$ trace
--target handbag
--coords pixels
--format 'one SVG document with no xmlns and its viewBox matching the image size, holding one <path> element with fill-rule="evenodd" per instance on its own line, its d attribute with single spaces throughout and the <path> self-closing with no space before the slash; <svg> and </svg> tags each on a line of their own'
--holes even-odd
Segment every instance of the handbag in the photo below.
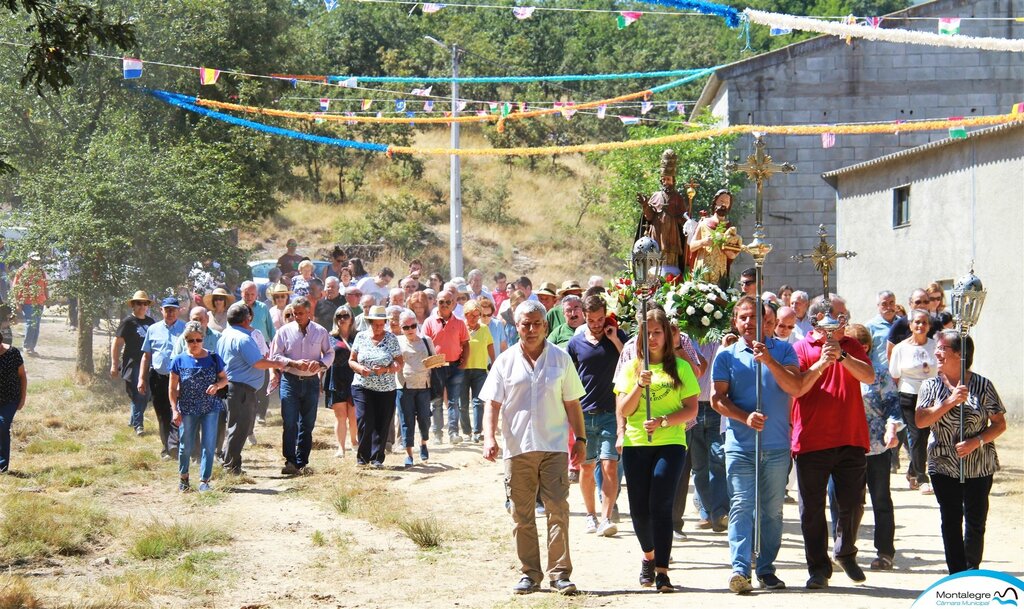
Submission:
<svg viewBox="0 0 1024 609">
<path fill-rule="evenodd" d="M 443 398 L 444 388 L 444 379 L 441 378 L 439 372 L 442 368 L 435 368 L 430 370 L 429 380 L 430 396 L 431 400 Z M 433 356 L 434 354 L 426 337 L 422 337 L 422 340 L 429 356 Z"/>
</svg>

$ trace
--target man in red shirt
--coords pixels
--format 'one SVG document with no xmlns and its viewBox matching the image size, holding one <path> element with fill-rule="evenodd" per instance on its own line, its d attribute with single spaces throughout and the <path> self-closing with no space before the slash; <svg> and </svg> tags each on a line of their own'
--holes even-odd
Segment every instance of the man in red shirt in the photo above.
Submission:
<svg viewBox="0 0 1024 609">
<path fill-rule="evenodd" d="M 443 354 L 448 362 L 446 366 L 434 369 L 431 380 L 432 386 L 432 401 L 434 440 L 441 444 L 444 424 L 443 396 L 442 391 L 447 390 L 448 436 L 450 444 L 459 444 L 463 438 L 458 435 L 459 413 L 459 399 L 464 378 L 464 369 L 469 350 L 469 333 L 465 322 L 453 315 L 456 296 L 452 291 L 443 291 L 437 297 L 437 311 L 425 320 L 423 326 L 424 335 L 430 337 L 438 353 Z M 438 383 L 441 387 L 433 387 L 433 383 Z"/>
<path fill-rule="evenodd" d="M 820 322 L 828 316 L 844 321 L 836 331 L 827 332 L 817 327 L 794 345 L 803 375 L 799 396 L 795 398 L 792 411 L 792 451 L 795 457 L 800 496 L 800 514 L 809 578 L 806 585 L 808 589 L 826 589 L 833 569 L 827 553 L 829 533 L 825 516 L 825 499 L 829 477 L 833 479 L 838 507 L 834 553 L 836 561 L 854 582 L 865 581 L 864 573 L 856 562 L 856 536 L 862 518 L 866 480 L 866 454 L 870 447 L 867 423 L 859 383 L 873 383 L 874 372 L 868 355 L 856 340 L 845 336 L 845 303 L 837 297 L 828 300 L 816 298 L 808 313 L 813 322 Z"/>
</svg>

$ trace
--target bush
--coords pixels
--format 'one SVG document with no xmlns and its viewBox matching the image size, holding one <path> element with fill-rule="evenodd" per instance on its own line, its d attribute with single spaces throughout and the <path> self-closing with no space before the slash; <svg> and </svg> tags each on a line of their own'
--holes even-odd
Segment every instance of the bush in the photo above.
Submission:
<svg viewBox="0 0 1024 609">
<path fill-rule="evenodd" d="M 341 220 L 335 226 L 335 236 L 337 240 L 350 243 L 382 243 L 403 258 L 412 251 L 417 251 L 430 244 L 432 236 L 426 225 L 441 221 L 442 216 L 437 206 L 420 200 L 407 192 L 397 196 L 386 197 L 364 217 L 356 221 Z"/>
<path fill-rule="evenodd" d="M 445 536 L 443 528 L 437 520 L 431 517 L 402 520 L 398 525 L 405 535 L 419 547 L 423 549 L 429 549 L 436 548 L 441 546 Z"/>
</svg>

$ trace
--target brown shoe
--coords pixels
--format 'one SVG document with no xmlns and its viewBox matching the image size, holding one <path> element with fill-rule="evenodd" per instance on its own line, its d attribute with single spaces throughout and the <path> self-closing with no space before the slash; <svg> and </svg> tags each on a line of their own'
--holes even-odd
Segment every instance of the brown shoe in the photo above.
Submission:
<svg viewBox="0 0 1024 609">
<path fill-rule="evenodd" d="M 696 524 L 696 528 L 703 530 L 711 529 L 713 527 L 711 520 L 701 518 Z"/>
<path fill-rule="evenodd" d="M 726 531 L 728 528 L 728 515 L 725 515 L 716 519 L 711 522 L 711 527 L 714 532 L 719 533 Z"/>
</svg>

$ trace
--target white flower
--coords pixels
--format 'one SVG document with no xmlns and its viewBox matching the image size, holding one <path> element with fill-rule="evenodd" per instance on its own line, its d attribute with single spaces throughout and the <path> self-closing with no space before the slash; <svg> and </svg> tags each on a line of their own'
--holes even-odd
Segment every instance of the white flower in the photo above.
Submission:
<svg viewBox="0 0 1024 609">
<path fill-rule="evenodd" d="M 671 301 L 665 308 L 665 312 L 667 316 L 672 317 L 676 316 L 677 310 L 677 306 L 675 302 Z"/>
<path fill-rule="evenodd" d="M 709 302 L 703 306 L 703 311 L 707 313 L 711 313 L 714 309 L 715 308 L 713 304 Z"/>
<path fill-rule="evenodd" d="M 711 322 L 708 316 L 703 316 L 701 319 L 701 323 L 705 326 L 710 326 Z"/>
<path fill-rule="evenodd" d="M 686 308 L 686 311 L 687 315 L 691 316 L 695 314 L 696 313 L 696 309 L 691 305 Z"/>
<path fill-rule="evenodd" d="M 715 318 L 714 319 L 718 320 L 722 319 L 723 315 L 721 311 L 715 311 L 713 317 Z"/>
</svg>

